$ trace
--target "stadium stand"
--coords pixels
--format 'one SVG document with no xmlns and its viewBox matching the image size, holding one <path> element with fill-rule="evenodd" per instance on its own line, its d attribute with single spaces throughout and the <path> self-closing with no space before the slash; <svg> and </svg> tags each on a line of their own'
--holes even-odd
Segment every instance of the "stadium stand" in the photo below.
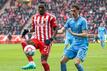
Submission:
<svg viewBox="0 0 107 71">
<path fill-rule="evenodd" d="M 0 9 L 2 9 L 2 7 L 6 4 L 7 0 L 0 0 Z"/>
<path fill-rule="evenodd" d="M 87 18 L 89 27 L 89 33 L 93 33 L 97 34 L 97 28 L 101 22 L 105 22 L 106 29 L 107 27 L 107 0 L 63 0 L 65 1 L 61 0 L 46 0 L 46 1 L 48 4 L 48 11 L 56 16 L 58 23 L 59 24 L 64 25 L 65 21 L 66 23 L 67 18 L 71 17 L 71 16 L 68 10 L 69 10 L 71 5 L 75 3 L 78 3 L 80 5 L 81 9 L 80 15 L 81 15 Z M 3 35 L 8 35 L 10 33 L 13 35 L 20 35 L 23 28 L 26 24 L 28 24 L 29 19 L 31 19 L 31 17 L 34 13 L 35 15 L 36 10 L 36 6 L 39 1 L 42 1 L 40 0 L 32 0 L 32 4 L 31 7 L 26 6 L 28 5 L 18 3 L 17 0 L 11 0 L 9 5 L 7 9 L 6 7 L 2 13 L 0 13 L 0 34 Z M 0 9 L 2 9 L 5 5 L 7 1 L 8 0 L 0 0 Z M 62 39 L 61 41 L 63 41 Z"/>
</svg>

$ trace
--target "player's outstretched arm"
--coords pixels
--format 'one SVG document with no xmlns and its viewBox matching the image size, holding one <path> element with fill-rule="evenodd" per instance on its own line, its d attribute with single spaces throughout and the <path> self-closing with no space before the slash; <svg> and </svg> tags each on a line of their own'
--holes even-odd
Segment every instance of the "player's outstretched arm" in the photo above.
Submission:
<svg viewBox="0 0 107 71">
<path fill-rule="evenodd" d="M 60 34 L 64 33 L 65 29 L 64 27 L 63 27 L 56 32 L 59 34 Z"/>
</svg>

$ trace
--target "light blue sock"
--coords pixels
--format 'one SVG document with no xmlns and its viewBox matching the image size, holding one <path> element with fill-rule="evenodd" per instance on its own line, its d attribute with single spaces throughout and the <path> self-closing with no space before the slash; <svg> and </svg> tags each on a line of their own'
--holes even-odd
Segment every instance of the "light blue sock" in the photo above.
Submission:
<svg viewBox="0 0 107 71">
<path fill-rule="evenodd" d="M 75 64 L 76 67 L 78 71 L 84 71 L 84 70 L 81 64 Z"/>
<path fill-rule="evenodd" d="M 102 48 L 104 48 L 105 44 L 106 43 L 102 42 L 101 43 Z"/>
<path fill-rule="evenodd" d="M 66 63 L 62 63 L 64 64 L 61 64 L 61 71 L 67 71 L 66 67 Z"/>
</svg>

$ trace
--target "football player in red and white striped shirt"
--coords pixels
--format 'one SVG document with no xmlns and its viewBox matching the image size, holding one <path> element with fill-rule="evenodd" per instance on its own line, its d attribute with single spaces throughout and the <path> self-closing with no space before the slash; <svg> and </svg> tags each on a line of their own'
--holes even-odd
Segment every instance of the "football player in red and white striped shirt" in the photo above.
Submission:
<svg viewBox="0 0 107 71">
<path fill-rule="evenodd" d="M 32 18 L 32 30 L 31 28 L 30 32 L 35 32 L 35 36 L 32 37 L 35 37 L 31 39 L 26 42 L 22 42 L 22 44 L 23 50 L 25 46 L 29 44 L 31 44 L 35 46 L 35 48 L 40 50 L 41 56 L 41 62 L 44 69 L 44 71 L 50 71 L 50 68 L 47 62 L 48 56 L 49 56 L 50 48 L 52 44 L 51 42 L 52 42 L 57 32 L 57 27 L 56 20 L 55 16 L 52 15 L 46 12 L 46 3 L 44 2 L 40 2 L 38 6 L 38 13 L 35 14 Z M 28 64 L 21 69 L 30 69 L 35 68 L 35 64 L 33 60 L 32 56 L 27 56 L 29 63 L 30 64 Z M 23 37 L 29 32 L 26 28 L 22 34 L 22 38 Z"/>
</svg>

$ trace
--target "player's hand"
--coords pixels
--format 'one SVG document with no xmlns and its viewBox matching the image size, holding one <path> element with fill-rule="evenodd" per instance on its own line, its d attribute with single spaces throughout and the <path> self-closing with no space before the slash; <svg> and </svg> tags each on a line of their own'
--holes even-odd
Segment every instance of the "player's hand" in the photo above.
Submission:
<svg viewBox="0 0 107 71">
<path fill-rule="evenodd" d="M 22 37 L 23 37 L 30 31 L 28 29 L 24 29 L 24 31 L 22 33 Z"/>
<path fill-rule="evenodd" d="M 46 40 L 45 39 L 45 44 L 48 45 L 50 45 L 53 40 L 53 38 L 51 38 Z"/>
</svg>

